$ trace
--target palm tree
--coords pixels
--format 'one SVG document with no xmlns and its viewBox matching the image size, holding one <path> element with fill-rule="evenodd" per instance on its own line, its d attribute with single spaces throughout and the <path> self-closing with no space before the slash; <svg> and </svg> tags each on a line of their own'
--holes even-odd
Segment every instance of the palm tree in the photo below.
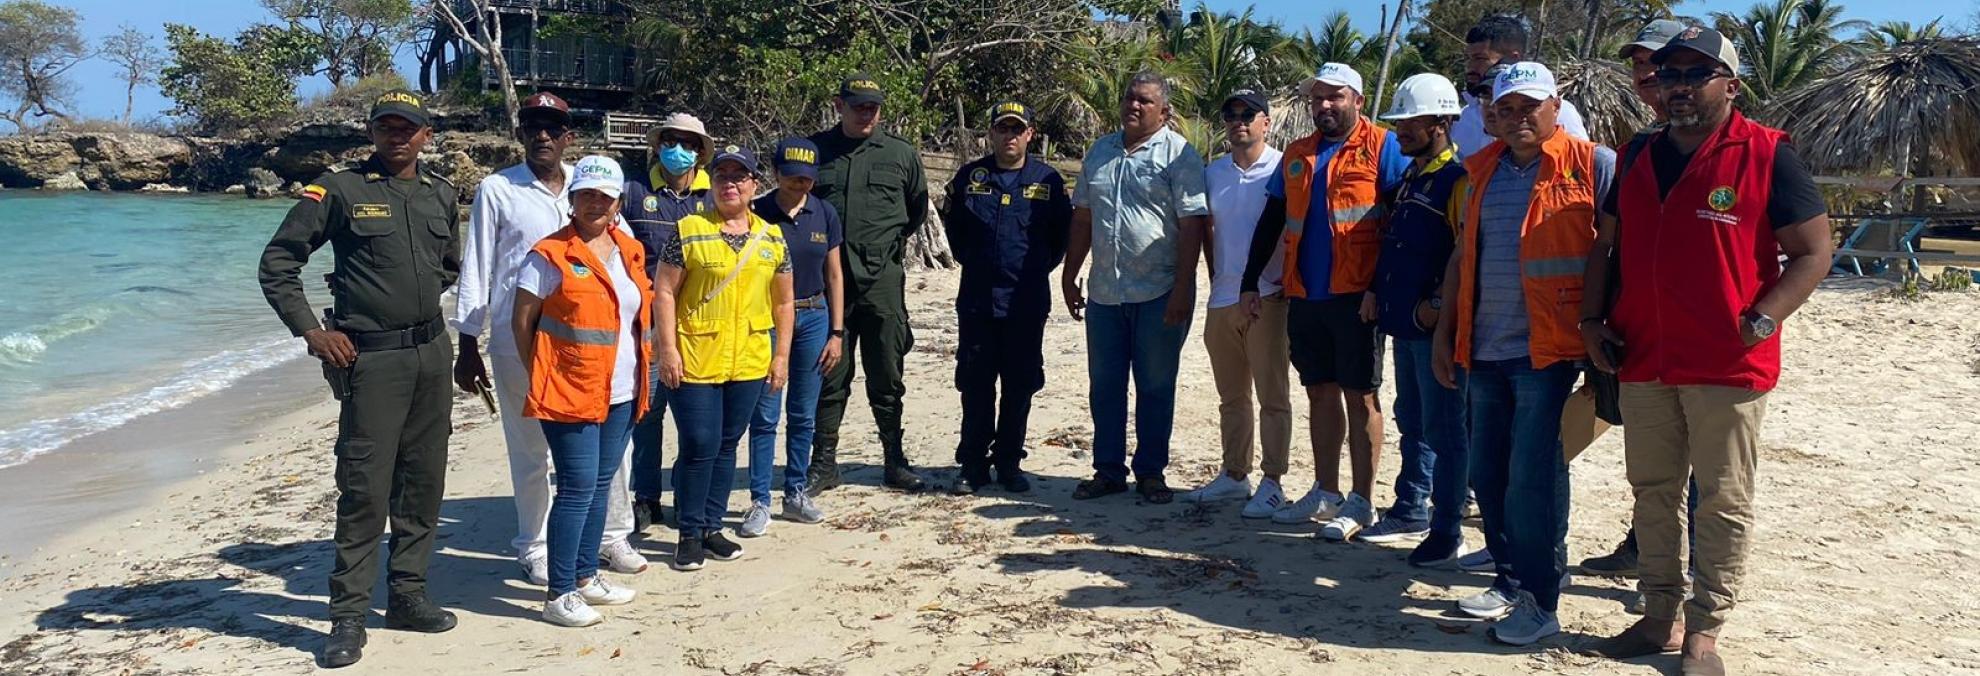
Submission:
<svg viewBox="0 0 1980 676">
<path fill-rule="evenodd" d="M 1942 18 L 1936 18 L 1922 26 L 1915 27 L 1908 21 L 1886 21 L 1869 27 L 1855 41 L 1869 52 L 1891 50 L 1904 43 L 1945 37 L 1941 25 Z"/>
<path fill-rule="evenodd" d="M 1843 70 L 1773 100 L 1767 112 L 1794 138 L 1798 149 L 1816 171 L 1890 171 L 1902 176 L 1930 175 L 1936 169 L 1951 168 L 1971 176 L 1980 170 L 1980 95 L 1980 37 L 1922 39 L 1904 42 L 1890 49 L 1870 53 Z"/>
<path fill-rule="evenodd" d="M 1627 71 L 1612 61 L 1591 59 L 1587 60 L 1569 58 L 1560 62 L 1554 70 L 1561 83 L 1560 95 L 1575 104 L 1583 117 L 1592 140 L 1617 148 L 1622 147 L 1636 132 L 1652 123 L 1655 117 L 1654 111 L 1636 96 L 1632 79 Z"/>
<path fill-rule="evenodd" d="M 1843 6 L 1833 0 L 1773 0 L 1772 4 L 1755 4 L 1743 15 L 1718 12 L 1712 14 L 1717 30 L 1735 42 L 1746 72 L 1742 74 L 1748 104 L 1759 104 L 1823 77 L 1844 65 L 1857 54 L 1857 45 L 1835 37 L 1841 33 L 1866 27 L 1863 21 L 1842 19 Z"/>
</svg>

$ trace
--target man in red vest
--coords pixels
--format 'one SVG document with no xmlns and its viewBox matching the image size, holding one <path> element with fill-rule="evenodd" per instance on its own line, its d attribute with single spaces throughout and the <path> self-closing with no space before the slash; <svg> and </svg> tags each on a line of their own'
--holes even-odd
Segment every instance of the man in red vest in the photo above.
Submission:
<svg viewBox="0 0 1980 676">
<path fill-rule="evenodd" d="M 1590 646 L 1591 652 L 1619 659 L 1682 650 L 1682 674 L 1724 674 L 1715 639 L 1735 601 L 1754 524 L 1753 495 L 1759 433 L 1769 392 L 1779 379 L 1781 322 L 1801 306 L 1826 274 L 1832 250 L 1825 206 L 1805 164 L 1782 132 L 1747 120 L 1731 105 L 1740 92 L 1738 57 L 1730 41 L 1713 30 L 1693 27 L 1681 33 L 1652 56 L 1669 124 L 1664 132 L 1642 142 L 1603 209 L 1597 246 L 1590 252 L 1580 334 L 1597 368 L 1620 373 L 1627 470 L 1636 498 L 1634 525 L 1638 533 L 1640 589 L 1646 597 L 1645 617 L 1629 629 Z M 1686 600 L 1683 507 L 1687 474 L 1695 475 L 1697 495 L 1692 595 Z M 1621 293 L 1612 312 L 1603 314 L 1611 246 L 1619 252 Z"/>
</svg>

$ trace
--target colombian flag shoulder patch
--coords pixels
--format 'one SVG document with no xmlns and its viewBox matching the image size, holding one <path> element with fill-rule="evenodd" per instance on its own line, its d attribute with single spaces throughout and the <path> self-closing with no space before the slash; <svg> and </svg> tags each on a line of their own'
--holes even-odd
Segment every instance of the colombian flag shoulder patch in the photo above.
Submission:
<svg viewBox="0 0 1980 676">
<path fill-rule="evenodd" d="M 311 184 L 304 187 L 301 191 L 301 198 L 306 199 L 320 203 L 327 193 L 326 189 L 319 185 Z"/>
</svg>

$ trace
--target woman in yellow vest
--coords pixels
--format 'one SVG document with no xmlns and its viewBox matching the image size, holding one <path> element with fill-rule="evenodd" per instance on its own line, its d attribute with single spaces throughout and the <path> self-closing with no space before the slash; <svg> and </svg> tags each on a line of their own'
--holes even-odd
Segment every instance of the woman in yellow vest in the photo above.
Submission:
<svg viewBox="0 0 1980 676">
<path fill-rule="evenodd" d="M 750 203 L 758 188 L 757 161 L 753 154 L 733 145 L 721 149 L 713 160 L 713 208 L 678 221 L 678 235 L 663 243 L 655 286 L 659 379 L 667 387 L 679 434 L 677 457 L 673 472 L 680 535 L 673 568 L 684 571 L 700 570 L 706 558 L 733 560 L 744 554 L 741 547 L 721 534 L 736 462 L 736 450 L 765 391 L 780 391 L 787 378 L 794 316 L 794 279 L 781 229 L 753 213 Z"/>
<path fill-rule="evenodd" d="M 572 212 L 569 224 L 536 244 L 519 274 L 512 321 L 521 361 L 529 367 L 529 394 L 523 415 L 541 420 L 555 470 L 556 490 L 548 520 L 548 592 L 543 618 L 563 626 L 589 626 L 603 619 L 591 606 L 624 604 L 634 597 L 633 589 L 611 586 L 597 571 L 610 485 L 625 454 L 633 424 L 647 409 L 652 297 L 643 247 L 617 222 L 624 176 L 614 159 L 588 156 L 575 165 L 570 185 Z"/>
</svg>

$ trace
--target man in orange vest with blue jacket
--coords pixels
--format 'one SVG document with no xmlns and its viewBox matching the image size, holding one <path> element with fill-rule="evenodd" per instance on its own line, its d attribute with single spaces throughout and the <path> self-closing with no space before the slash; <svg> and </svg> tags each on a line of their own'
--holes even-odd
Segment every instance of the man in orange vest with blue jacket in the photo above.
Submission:
<svg viewBox="0 0 1980 676">
<path fill-rule="evenodd" d="M 1577 328 L 1586 259 L 1595 239 L 1594 211 L 1613 180 L 1614 151 L 1565 134 L 1557 122 L 1560 101 L 1552 72 L 1537 62 L 1512 64 L 1495 82 L 1493 96 L 1498 140 L 1465 158 L 1470 187 L 1458 250 L 1446 272 L 1443 310 L 1432 345 L 1435 376 L 1448 388 L 1462 381 L 1466 392 L 1471 482 L 1485 523 L 1486 543 L 1499 567 L 1491 588 L 1457 602 L 1460 611 L 1478 618 L 1500 618 L 1488 634 L 1500 642 L 1524 647 L 1559 632 L 1556 610 L 1567 563 L 1563 543 L 1569 503 L 1568 473 L 1560 437 L 1562 412 L 1587 356 Z"/>
<path fill-rule="evenodd" d="M 1378 397 L 1382 358 L 1374 307 L 1366 293 L 1374 276 L 1386 209 L 1383 195 L 1399 185 L 1409 164 L 1395 135 L 1361 115 L 1363 82 L 1360 74 L 1344 64 L 1326 63 L 1305 87 L 1317 132 L 1290 145 L 1267 188 L 1268 201 L 1257 228 L 1241 286 L 1241 302 L 1255 315 L 1259 303 L 1257 281 L 1284 238 L 1284 290 L 1289 301 L 1288 326 L 1292 361 L 1309 396 L 1317 478 L 1312 490 L 1299 501 L 1282 506 L 1273 516 L 1274 522 L 1292 524 L 1327 519 L 1320 536 L 1342 542 L 1376 522 L 1371 500 L 1383 431 Z M 1342 497 L 1339 448 L 1345 436 L 1354 473 L 1352 493 Z"/>
</svg>

